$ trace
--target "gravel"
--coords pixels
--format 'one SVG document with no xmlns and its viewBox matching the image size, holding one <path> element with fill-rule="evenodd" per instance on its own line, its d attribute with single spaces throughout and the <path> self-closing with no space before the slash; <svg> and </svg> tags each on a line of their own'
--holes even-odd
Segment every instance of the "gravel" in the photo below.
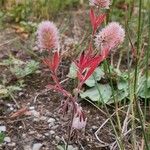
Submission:
<svg viewBox="0 0 150 150">
<path fill-rule="evenodd" d="M 11 142 L 11 138 L 9 137 L 5 137 L 4 140 L 5 142 L 10 143 Z"/>
<path fill-rule="evenodd" d="M 43 146 L 42 145 L 41 143 L 35 143 L 32 148 L 32 150 L 41 150 L 39 149 Z"/>
<path fill-rule="evenodd" d="M 6 130 L 6 126 L 0 126 L 0 132 L 5 132 Z"/>
</svg>

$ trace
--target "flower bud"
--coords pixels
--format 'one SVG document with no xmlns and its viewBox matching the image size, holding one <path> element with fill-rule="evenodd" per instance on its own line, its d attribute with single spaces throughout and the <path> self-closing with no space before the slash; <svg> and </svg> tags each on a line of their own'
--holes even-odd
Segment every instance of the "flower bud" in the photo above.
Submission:
<svg viewBox="0 0 150 150">
<path fill-rule="evenodd" d="M 44 21 L 39 24 L 37 32 L 38 36 L 37 39 L 38 37 L 38 44 L 39 48 L 43 50 L 43 49 L 46 50 L 57 49 L 58 51 L 59 47 L 59 35 L 58 30 L 54 23 L 49 21 Z"/>
</svg>

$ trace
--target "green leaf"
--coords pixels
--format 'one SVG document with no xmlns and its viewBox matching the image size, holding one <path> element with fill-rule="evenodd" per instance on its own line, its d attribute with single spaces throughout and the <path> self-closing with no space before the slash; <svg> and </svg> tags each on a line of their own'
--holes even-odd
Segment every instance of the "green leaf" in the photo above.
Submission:
<svg viewBox="0 0 150 150">
<path fill-rule="evenodd" d="M 25 69 L 25 75 L 28 75 L 34 73 L 39 67 L 39 63 L 33 60 L 31 60 L 31 61 L 27 63 L 24 69 Z"/>
<path fill-rule="evenodd" d="M 59 145 L 57 147 L 58 150 L 65 150 L 65 148 L 63 146 Z"/>
<path fill-rule="evenodd" d="M 128 97 L 128 95 L 129 95 L 127 90 L 120 90 L 119 92 L 118 90 L 117 99 L 118 101 L 122 101 L 124 99 Z"/>
<path fill-rule="evenodd" d="M 2 85 L 0 85 L 0 98 L 4 97 L 8 95 L 8 89 L 6 88 Z"/>
<path fill-rule="evenodd" d="M 12 85 L 13 86 L 8 86 L 7 88 L 10 93 L 14 92 L 15 91 L 21 91 L 22 89 L 22 88 L 18 86 Z"/>
<path fill-rule="evenodd" d="M 121 90 L 127 90 L 128 88 L 128 82 L 125 80 L 120 80 L 117 84 L 118 89 Z"/>
<path fill-rule="evenodd" d="M 23 65 L 24 63 L 24 62 L 11 56 L 9 57 L 11 58 L 3 60 L 1 64 L 2 65 L 8 66 L 11 65 Z"/>
<path fill-rule="evenodd" d="M 18 78 L 22 78 L 31 74 L 35 73 L 36 69 L 37 71 L 39 67 L 39 63 L 33 60 L 32 60 L 28 62 L 23 66 L 19 65 L 15 65 L 14 67 L 10 68 L 11 72 L 15 74 Z"/>
<path fill-rule="evenodd" d="M 122 101 L 123 100 L 128 97 L 129 93 L 128 95 L 128 91 L 124 90 L 119 90 L 114 92 L 117 94 L 115 98 L 116 98 L 116 102 Z M 114 103 L 114 101 L 113 96 L 109 102 L 108 101 L 109 104 Z"/>
<path fill-rule="evenodd" d="M 109 84 L 98 84 L 98 87 L 100 91 L 100 94 L 97 88 L 95 87 L 92 88 L 87 90 L 84 92 L 80 94 L 81 98 L 86 98 L 87 96 L 90 100 L 95 101 L 101 101 L 103 104 L 103 100 L 105 104 L 106 103 L 110 100 L 112 93 L 112 92 L 111 88 Z"/>
<path fill-rule="evenodd" d="M 71 63 L 71 65 L 69 69 L 69 72 L 67 76 L 70 78 L 75 79 L 77 76 L 77 65 L 76 67 L 75 63 Z"/>
<path fill-rule="evenodd" d="M 104 73 L 100 67 L 96 68 L 96 70 L 94 72 L 93 75 L 90 76 L 89 79 L 87 79 L 87 81 L 85 82 L 86 85 L 90 87 L 92 87 L 95 86 L 96 83 L 96 81 L 100 81 L 103 76 L 104 76 Z M 95 79 L 94 79 L 94 76 L 95 76 Z M 93 76 L 93 75 L 95 75 Z M 95 80 L 96 79 L 96 81 Z"/>
<path fill-rule="evenodd" d="M 146 78 L 142 78 L 143 80 L 144 81 L 140 83 L 142 84 L 139 90 L 138 95 L 142 98 L 150 98 L 150 76 L 147 80 L 147 90 L 146 87 Z"/>
<path fill-rule="evenodd" d="M 19 86 L 15 85 L 8 86 L 6 87 L 2 85 L 0 85 L 0 98 L 7 97 L 8 97 L 10 92 L 11 93 L 18 91 L 21 91 L 23 89 Z"/>
<path fill-rule="evenodd" d="M 5 134 L 1 132 L 0 133 L 0 144 L 3 143 L 5 136 Z"/>
<path fill-rule="evenodd" d="M 77 76 L 77 65 L 76 67 L 75 63 L 72 63 L 69 70 L 69 74 L 67 76 L 70 78 L 75 79 Z M 99 81 L 104 75 L 104 74 L 103 70 L 99 67 L 97 68 L 96 69 L 93 74 L 94 74 L 97 81 Z M 89 76 L 89 80 L 88 78 L 85 83 L 87 86 L 91 87 L 95 86 L 95 81 L 93 76 L 92 74 L 90 78 Z"/>
</svg>

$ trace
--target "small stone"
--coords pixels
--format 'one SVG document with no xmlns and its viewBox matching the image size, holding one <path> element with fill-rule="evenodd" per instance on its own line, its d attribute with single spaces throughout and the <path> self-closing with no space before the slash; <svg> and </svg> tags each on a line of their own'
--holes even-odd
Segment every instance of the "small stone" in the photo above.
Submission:
<svg viewBox="0 0 150 150">
<path fill-rule="evenodd" d="M 96 126 L 92 126 L 92 128 L 93 130 L 97 130 L 99 128 Z"/>
<path fill-rule="evenodd" d="M 49 136 L 49 133 L 46 133 L 43 135 L 48 136 Z"/>
<path fill-rule="evenodd" d="M 22 136 L 24 138 L 26 138 L 26 134 L 23 133 Z"/>
<path fill-rule="evenodd" d="M 0 133 L 1 131 L 5 132 L 6 130 L 6 126 L 0 126 Z"/>
<path fill-rule="evenodd" d="M 52 126 L 51 129 L 54 130 L 58 128 L 60 126 L 58 125 L 54 125 L 56 126 Z"/>
<path fill-rule="evenodd" d="M 15 109 L 12 107 L 8 108 L 12 111 Z"/>
<path fill-rule="evenodd" d="M 41 139 L 43 137 L 42 134 L 38 134 L 35 136 L 39 139 Z"/>
<path fill-rule="evenodd" d="M 34 110 L 35 108 L 36 107 L 33 106 L 29 107 L 29 110 Z"/>
<path fill-rule="evenodd" d="M 59 142 L 60 142 L 60 137 L 59 136 L 55 136 L 56 141 Z"/>
<path fill-rule="evenodd" d="M 35 134 L 35 131 L 30 131 L 29 134 L 31 135 Z"/>
<path fill-rule="evenodd" d="M 19 96 L 23 96 L 25 94 L 23 92 L 19 92 Z"/>
<path fill-rule="evenodd" d="M 42 116 L 41 115 L 40 120 L 45 121 L 47 118 L 48 117 Z"/>
<path fill-rule="evenodd" d="M 12 104 L 9 103 L 5 105 L 9 106 L 7 107 L 12 107 Z"/>
<path fill-rule="evenodd" d="M 53 128 L 51 127 L 55 124 L 50 123 L 48 126 L 50 127 L 48 128 Z"/>
<path fill-rule="evenodd" d="M 20 126 L 19 125 L 19 129 L 22 129 L 24 127 Z"/>
<path fill-rule="evenodd" d="M 41 120 L 38 118 L 34 118 L 33 121 L 35 122 L 39 122 Z"/>
<path fill-rule="evenodd" d="M 16 145 L 16 143 L 12 142 L 13 143 L 8 143 L 8 146 L 11 147 L 15 147 Z"/>
<path fill-rule="evenodd" d="M 40 113 L 34 110 L 31 111 L 31 112 L 33 116 L 39 118 L 40 114 Z"/>
<path fill-rule="evenodd" d="M 55 119 L 53 118 L 48 118 L 50 119 L 46 122 L 50 123 L 54 123 L 55 121 Z"/>
<path fill-rule="evenodd" d="M 34 51 L 37 51 L 38 49 L 37 45 L 36 47 L 35 45 L 33 48 Z"/>
<path fill-rule="evenodd" d="M 49 133 L 52 135 L 55 134 L 55 131 L 52 130 L 51 129 Z"/>
<path fill-rule="evenodd" d="M 67 120 L 68 122 L 68 117 L 64 116 L 60 116 L 60 118 L 61 120 L 66 122 Z"/>
<path fill-rule="evenodd" d="M 24 145 L 23 148 L 24 146 L 24 150 L 34 150 L 30 148 L 32 147 L 29 145 Z"/>
<path fill-rule="evenodd" d="M 89 115 L 91 113 L 89 109 L 87 112 Z"/>
<path fill-rule="evenodd" d="M 92 126 L 91 130 L 92 132 L 96 132 L 98 128 L 97 126 Z"/>
<path fill-rule="evenodd" d="M 30 106 L 30 103 L 28 101 L 27 105 Z"/>
<path fill-rule="evenodd" d="M 99 116 L 97 116 L 96 119 L 99 120 Z"/>
<path fill-rule="evenodd" d="M 35 143 L 33 146 L 32 150 L 41 150 L 39 149 L 43 146 L 42 145 L 41 143 Z"/>
<path fill-rule="evenodd" d="M 4 140 L 5 142 L 10 143 L 11 141 L 10 137 L 5 137 Z"/>
</svg>

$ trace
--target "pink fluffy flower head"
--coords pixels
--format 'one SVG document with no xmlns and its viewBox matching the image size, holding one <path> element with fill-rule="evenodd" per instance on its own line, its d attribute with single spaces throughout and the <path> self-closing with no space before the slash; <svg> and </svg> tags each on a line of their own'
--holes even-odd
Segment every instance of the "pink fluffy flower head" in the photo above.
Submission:
<svg viewBox="0 0 150 150">
<path fill-rule="evenodd" d="M 59 49 L 59 35 L 58 30 L 54 23 L 49 21 L 44 21 L 39 24 L 37 32 L 38 36 L 37 39 L 38 37 L 38 44 L 39 48 L 46 50 L 57 49 Z"/>
<path fill-rule="evenodd" d="M 116 22 L 112 22 L 110 23 L 97 34 L 95 40 L 95 44 L 98 50 L 99 49 L 103 50 L 106 49 L 111 49 L 111 50 L 115 48 L 120 44 L 123 43 L 125 35 L 125 31 L 124 30 L 120 24 Z"/>
<path fill-rule="evenodd" d="M 90 7 L 91 6 L 98 6 L 99 7 L 108 9 L 110 5 L 110 0 L 89 0 Z"/>
<path fill-rule="evenodd" d="M 77 109 L 75 114 L 74 115 L 73 121 L 72 124 L 72 129 L 75 129 L 80 130 L 85 128 L 87 119 L 84 114 L 81 106 L 80 106 L 76 103 L 77 108 L 75 109 Z"/>
</svg>

